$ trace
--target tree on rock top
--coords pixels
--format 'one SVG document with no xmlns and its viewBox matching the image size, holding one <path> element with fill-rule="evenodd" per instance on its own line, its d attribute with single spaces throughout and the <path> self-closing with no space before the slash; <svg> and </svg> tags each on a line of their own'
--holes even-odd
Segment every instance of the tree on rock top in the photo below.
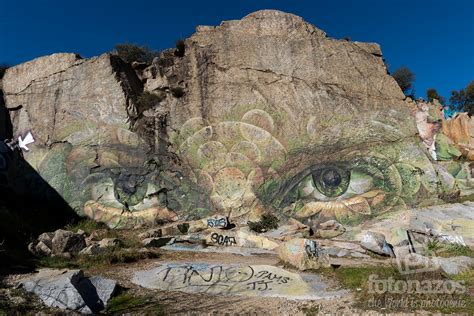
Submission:
<svg viewBox="0 0 474 316">
<path fill-rule="evenodd" d="M 458 111 L 462 111 L 467 112 L 470 116 L 474 115 L 474 79 L 463 89 L 456 91 L 455 90 L 451 92 L 450 102 L 452 107 L 454 107 Z"/>
<path fill-rule="evenodd" d="M 160 54 L 157 52 L 152 50 L 146 46 L 140 46 L 133 44 L 126 43 L 124 44 L 119 44 L 115 45 L 115 52 L 120 58 L 126 62 L 131 63 L 135 61 L 140 62 L 151 63 L 154 57 L 156 57 Z"/>
<path fill-rule="evenodd" d="M 438 93 L 436 89 L 432 88 L 428 88 L 430 89 L 427 89 L 426 93 L 428 101 L 431 102 L 435 99 L 437 99 L 438 100 L 440 104 L 444 105 L 445 103 L 445 98 Z"/>
<path fill-rule="evenodd" d="M 402 66 L 395 71 L 392 76 L 396 81 L 405 95 L 412 94 L 414 94 L 413 83 L 415 80 L 415 75 L 408 67 L 404 66 Z"/>
</svg>

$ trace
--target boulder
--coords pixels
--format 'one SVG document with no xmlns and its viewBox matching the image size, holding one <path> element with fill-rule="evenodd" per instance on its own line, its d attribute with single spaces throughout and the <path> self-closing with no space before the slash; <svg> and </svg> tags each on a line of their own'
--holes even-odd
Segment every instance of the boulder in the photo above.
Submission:
<svg viewBox="0 0 474 316">
<path fill-rule="evenodd" d="M 365 148 L 370 144 L 375 146 L 400 142 L 415 144 L 416 128 L 403 94 L 394 79 L 389 76 L 378 44 L 345 41 L 329 38 L 326 33 L 295 15 L 274 10 L 261 10 L 234 21 L 226 21 L 215 27 L 198 27 L 195 34 L 184 40 L 184 51 L 166 50 L 146 70 L 142 64 L 129 65 L 116 56 L 108 54 L 86 59 L 74 54 L 58 54 L 42 57 L 8 69 L 3 80 L 6 105 L 11 111 L 14 135 L 30 129 L 37 140 L 25 158 L 38 174 L 78 213 L 107 224 L 111 228 L 132 228 L 145 225 L 155 225 L 190 218 L 204 210 L 198 218 L 208 218 L 215 214 L 223 214 L 238 225 L 256 221 L 271 202 L 260 189 L 263 183 L 292 178 L 296 172 L 317 163 L 317 158 Z M 41 191 L 24 184 L 23 192 Z M 202 228 L 196 224 L 190 231 Z M 173 231 L 163 235 L 175 235 Z"/>
<path fill-rule="evenodd" d="M 450 275 L 454 275 L 462 273 L 471 270 L 474 266 L 474 258 L 469 257 L 465 256 L 457 256 L 459 257 L 439 258 L 435 258 L 439 264 L 442 271 Z"/>
<path fill-rule="evenodd" d="M 447 136 L 458 146 L 465 157 L 469 160 L 474 161 L 474 118 L 470 117 L 467 113 L 457 113 L 453 118 L 449 119 L 443 121 L 442 125 L 442 129 L 443 133 Z"/>
<path fill-rule="evenodd" d="M 86 240 L 83 234 L 79 234 L 69 231 L 59 229 L 54 232 L 49 232 L 41 234 L 37 239 L 28 245 L 29 251 L 38 256 L 50 256 L 55 255 L 60 256 L 69 257 L 73 254 L 77 254 L 86 247 Z"/>
<path fill-rule="evenodd" d="M 99 247 L 104 248 L 111 248 L 119 246 L 121 246 L 123 243 L 120 239 L 116 238 L 105 238 L 98 242 Z"/>
<path fill-rule="evenodd" d="M 223 217 L 237 225 L 258 222 L 264 213 L 276 213 L 277 217 L 290 205 L 291 216 L 316 223 L 334 220 L 348 227 L 416 204 L 429 205 L 439 203 L 439 178 L 426 147 L 442 160 L 456 158 L 462 153 L 455 148 L 466 141 L 452 141 L 439 131 L 438 108 L 412 117 L 412 108 L 394 79 L 388 73 L 379 45 L 333 39 L 321 30 L 295 15 L 274 10 L 262 10 L 250 14 L 239 20 L 226 21 L 215 27 L 200 26 L 183 44 L 184 49 L 163 51 L 149 67 L 136 63 L 132 66 L 111 53 L 85 60 L 74 54 L 57 54 L 40 58 L 8 69 L 3 80 L 6 105 L 11 115 L 14 135 L 31 130 L 37 141 L 24 156 L 35 171 L 17 178 L 29 180 L 14 189 L 28 195 L 44 191 L 36 186 L 40 176 L 78 213 L 116 228 L 165 225 L 161 230 L 163 236 L 183 235 L 204 230 L 210 222 L 193 220 L 211 219 L 214 226 L 224 226 Z M 350 182 L 348 195 L 326 196 L 303 177 L 327 169 L 342 171 L 342 175 L 350 175 L 353 166 L 358 166 L 355 182 Z M 318 237 L 331 238 L 343 233 L 341 226 L 336 225 L 317 230 Z M 473 187 L 473 182 L 465 177 L 454 183 L 468 193 Z M 424 123 L 418 131 L 417 121 Z M 356 236 L 346 231 L 343 236 Z"/>
<path fill-rule="evenodd" d="M 74 232 L 58 229 L 60 230 L 55 231 L 54 236 L 52 240 L 52 253 L 56 255 L 60 255 L 64 253 L 77 253 L 86 247 L 86 244 L 84 236 L 79 234 L 73 233 Z"/>
<path fill-rule="evenodd" d="M 317 269 L 329 266 L 329 258 L 327 253 L 318 245 L 316 241 L 308 239 L 296 238 L 282 244 L 278 249 L 278 253 L 281 260 L 301 270 Z"/>
<path fill-rule="evenodd" d="M 150 238 L 157 238 L 162 236 L 162 230 L 159 228 L 152 228 L 154 229 L 150 229 L 144 232 L 139 234 L 138 237 L 143 240 L 143 239 Z"/>
<path fill-rule="evenodd" d="M 104 253 L 106 249 L 99 246 L 99 244 L 95 243 L 93 243 L 88 246 L 80 251 L 79 254 L 82 255 L 96 255 Z"/>
<path fill-rule="evenodd" d="M 184 263 L 163 263 L 152 269 L 135 272 L 132 279 L 133 283 L 147 289 L 166 291 L 178 291 L 186 293 L 204 293 L 211 295 L 227 296 L 231 295 L 251 297 L 280 297 L 290 299 L 297 299 L 312 300 L 326 298 L 336 298 L 345 295 L 347 291 L 330 289 L 327 283 L 317 276 L 303 276 L 278 267 L 266 265 L 248 265 L 209 263 L 202 262 Z"/>
<path fill-rule="evenodd" d="M 388 244 L 383 234 L 369 231 L 367 231 L 363 236 L 360 243 L 363 248 L 371 251 L 378 254 L 388 256 L 395 257 L 395 255 L 390 244 Z"/>
<path fill-rule="evenodd" d="M 40 298 L 46 306 L 75 311 L 87 314 L 97 313 L 104 309 L 116 288 L 116 282 L 112 280 L 99 277 L 86 278 L 81 270 L 61 270 L 41 269 L 38 274 L 24 279 L 19 282 L 22 287 L 28 292 L 32 292 Z"/>
<path fill-rule="evenodd" d="M 275 249 L 280 245 L 277 241 L 264 235 L 259 235 L 251 231 L 246 227 L 241 227 L 237 230 L 230 230 L 210 229 L 204 232 L 203 232 L 206 245 L 210 245 L 224 247 L 236 247 L 257 248 L 271 250 Z"/>
<path fill-rule="evenodd" d="M 346 230 L 344 226 L 335 220 L 331 220 L 318 224 L 312 226 L 315 236 L 315 237 L 320 238 L 329 238 L 328 239 L 336 237 L 344 233 Z"/>
</svg>

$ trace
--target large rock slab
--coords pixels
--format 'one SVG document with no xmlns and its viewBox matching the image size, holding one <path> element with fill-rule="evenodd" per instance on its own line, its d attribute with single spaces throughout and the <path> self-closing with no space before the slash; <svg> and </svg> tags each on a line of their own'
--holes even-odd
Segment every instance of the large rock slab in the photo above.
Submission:
<svg viewBox="0 0 474 316">
<path fill-rule="evenodd" d="M 309 299 L 332 298 L 344 295 L 344 291 L 329 291 L 327 285 L 317 277 L 303 276 L 273 266 L 263 265 L 235 265 L 200 263 L 193 263 L 169 263 L 161 265 L 153 269 L 135 272 L 131 282 L 146 288 L 170 291 L 179 291 L 189 293 L 204 293 L 216 295 L 236 295 L 245 296 L 284 297 L 292 299 Z"/>
<path fill-rule="evenodd" d="M 422 235 L 426 236 L 427 240 L 436 241 L 449 244 L 474 247 L 474 202 L 466 202 L 462 203 L 458 203 L 438 205 L 409 210 L 404 210 L 388 214 L 384 217 L 353 227 L 342 236 L 348 240 L 353 240 L 362 241 L 367 231 L 379 233 L 384 235 L 387 242 L 393 246 L 398 245 L 409 239 L 408 233 Z M 425 248 L 426 245 L 419 245 Z"/>
<path fill-rule="evenodd" d="M 97 313 L 104 309 L 116 288 L 116 282 L 112 280 L 99 277 L 86 278 L 81 270 L 59 270 L 43 269 L 36 275 L 24 279 L 19 282 L 26 291 L 34 293 L 42 300 L 44 304 L 50 307 L 55 307 L 66 310 L 72 310 L 87 314 Z"/>
<path fill-rule="evenodd" d="M 31 130 L 37 141 L 24 157 L 39 175 L 78 213 L 117 228 L 197 220 L 222 215 L 231 223 L 237 225 L 260 221 L 265 213 L 277 213 L 285 218 L 294 217 L 316 229 L 323 223 L 334 219 L 348 227 L 387 213 L 410 207 L 441 203 L 440 199 L 458 195 L 474 188 L 471 165 L 464 166 L 455 176 L 433 165 L 428 146 L 448 148 L 446 160 L 456 156 L 441 135 L 434 140 L 434 126 L 423 126 L 420 136 L 429 143 L 422 145 L 415 121 L 428 121 L 428 113 L 416 118 L 398 85 L 388 73 L 379 45 L 328 38 L 324 32 L 295 15 L 273 10 L 253 12 L 240 20 L 222 22 L 219 26 L 200 26 L 192 36 L 184 41 L 184 49 L 163 51 L 150 66 L 141 65 L 134 68 L 113 55 L 107 54 L 89 59 L 81 59 L 75 54 L 59 54 L 40 58 L 7 70 L 3 80 L 6 105 L 10 111 L 15 135 Z M 16 189 L 31 194 L 44 191 L 36 186 L 38 178 L 31 174 L 21 176 L 22 182 L 13 184 Z M 320 237 L 334 237 L 344 231 L 335 227 L 333 231 L 320 230 Z M 203 222 L 189 230 L 203 230 Z M 211 221 L 211 225 L 224 226 L 217 221 Z"/>
<path fill-rule="evenodd" d="M 474 161 L 474 119 L 466 113 L 459 113 L 454 117 L 450 119 L 444 120 L 442 123 L 442 129 L 443 133 L 449 137 L 461 150 L 465 156 L 469 160 Z"/>
</svg>

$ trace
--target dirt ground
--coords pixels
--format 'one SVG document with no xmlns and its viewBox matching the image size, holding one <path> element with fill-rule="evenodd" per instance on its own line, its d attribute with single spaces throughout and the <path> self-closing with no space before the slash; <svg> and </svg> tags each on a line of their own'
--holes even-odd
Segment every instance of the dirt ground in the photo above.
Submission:
<svg viewBox="0 0 474 316">
<path fill-rule="evenodd" d="M 249 256 L 227 253 L 211 253 L 159 250 L 158 258 L 141 260 L 137 262 L 96 267 L 85 270 L 86 275 L 99 275 L 116 280 L 120 286 L 119 295 L 123 295 L 126 299 L 119 309 L 108 310 L 106 314 L 157 315 L 317 315 L 377 315 L 381 314 L 402 315 L 408 315 L 407 311 L 399 313 L 393 310 L 360 308 L 360 295 L 356 299 L 358 289 L 352 289 L 343 296 L 336 299 L 312 300 L 292 300 L 283 298 L 232 296 L 213 295 L 202 293 L 187 293 L 175 291 L 165 291 L 145 289 L 131 282 L 132 275 L 135 271 L 151 269 L 166 262 L 187 263 L 191 262 L 198 263 L 270 265 L 280 267 L 292 272 L 298 273 L 298 271 L 281 263 L 277 255 L 269 254 L 264 254 Z M 26 304 L 24 309 L 19 308 L 15 314 L 32 314 L 36 313 L 51 314 L 66 314 L 59 310 L 45 308 L 38 299 L 30 295 L 24 297 L 25 293 L 19 293 L 14 287 L 17 282 L 29 274 L 13 273 L 6 277 L 3 282 L 7 287 L 0 290 L 0 307 L 2 299 L 16 300 L 16 306 Z M 345 266 L 349 265 L 378 266 L 390 264 L 390 261 L 375 258 L 362 261 L 341 259 L 340 264 Z M 321 276 L 322 280 L 333 290 L 342 288 L 341 284 L 333 277 L 322 272 L 313 271 Z M 425 311 L 417 311 L 416 315 L 433 314 Z M 2 307 L 0 312 L 2 316 Z"/>
</svg>

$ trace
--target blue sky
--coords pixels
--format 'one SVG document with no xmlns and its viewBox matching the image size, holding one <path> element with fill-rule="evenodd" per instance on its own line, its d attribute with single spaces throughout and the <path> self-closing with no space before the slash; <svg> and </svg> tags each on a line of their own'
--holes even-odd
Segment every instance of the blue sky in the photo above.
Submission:
<svg viewBox="0 0 474 316">
<path fill-rule="evenodd" d="M 127 42 L 141 44 L 159 50 L 173 46 L 177 39 L 190 36 L 198 25 L 217 25 L 223 20 L 239 19 L 251 12 L 261 9 L 277 9 L 296 14 L 325 31 L 330 37 L 340 38 L 348 36 L 353 40 L 375 42 L 380 44 L 391 72 L 402 65 L 408 66 L 416 75 L 415 87 L 417 96 L 424 96 L 427 88 L 433 87 L 448 98 L 451 90 L 465 87 L 474 77 L 474 0 L 307 0 L 270 0 L 262 1 L 254 0 L 226 1 L 196 0 L 192 1 L 182 0 L 173 1 L 111 0 L 54 1 L 50 0 L 0 0 L 0 63 L 16 64 L 41 56 L 57 52 L 76 52 L 87 58 L 111 50 L 116 43 Z"/>
</svg>

